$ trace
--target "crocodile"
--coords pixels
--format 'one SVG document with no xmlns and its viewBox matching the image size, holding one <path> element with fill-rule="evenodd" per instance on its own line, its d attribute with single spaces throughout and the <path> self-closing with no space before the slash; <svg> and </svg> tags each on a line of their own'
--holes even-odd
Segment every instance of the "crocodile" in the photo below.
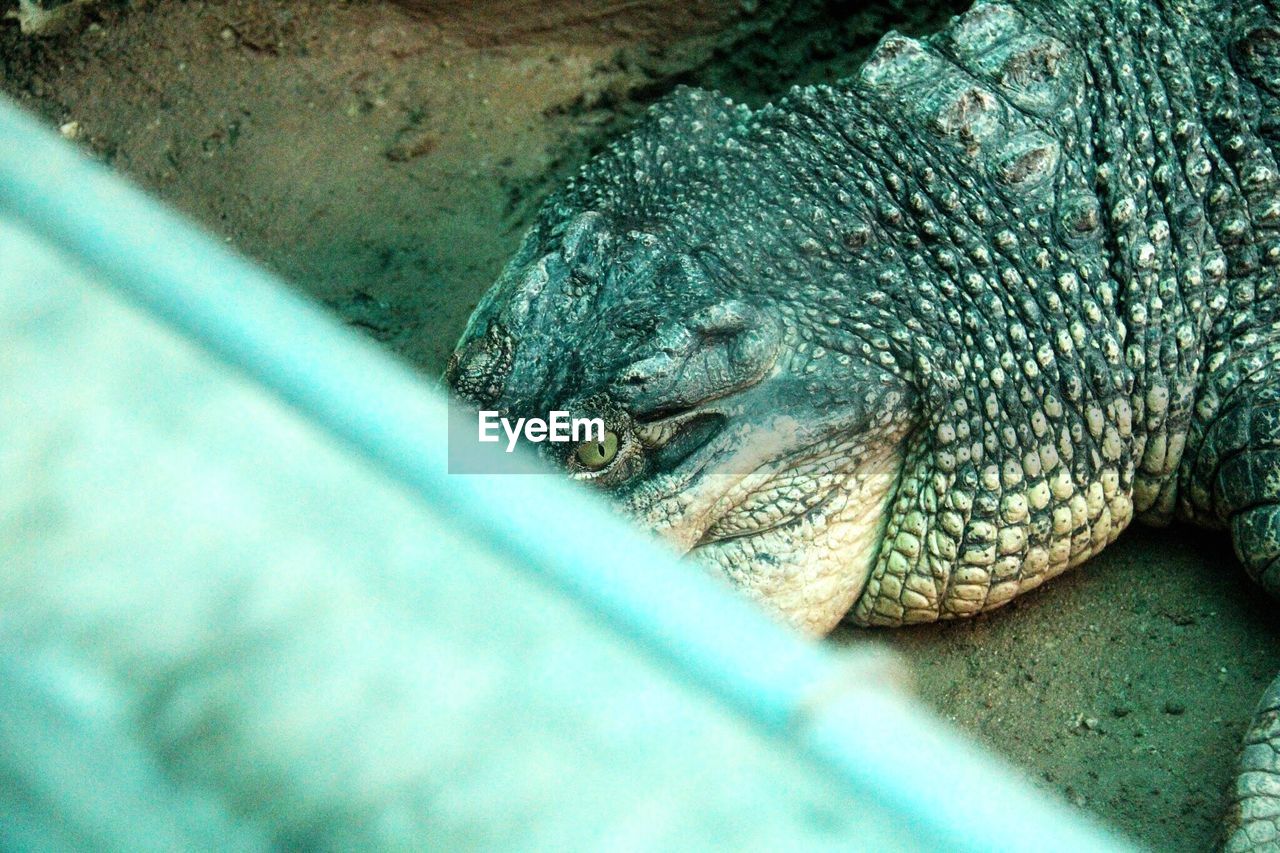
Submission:
<svg viewBox="0 0 1280 853">
<path fill-rule="evenodd" d="M 445 371 L 448 387 L 469 404 L 525 417 L 559 409 L 602 420 L 607 431 L 586 441 L 537 444 L 536 450 L 572 478 L 601 488 L 628 515 L 792 625 L 821 635 L 843 620 L 875 627 L 959 618 L 992 610 L 1100 552 L 1134 520 L 1161 526 L 1176 520 L 1228 531 L 1240 564 L 1263 589 L 1280 593 L 1280 10 L 1276 4 L 1189 0 L 1021 0 L 977 4 L 928 38 L 886 34 L 855 75 L 831 85 L 796 87 L 767 106 L 751 108 L 709 91 L 685 87 L 669 95 L 548 199 L 512 261 L 477 306 Z M 1280 846 L 1280 678 L 1267 690 L 1247 733 L 1223 840 L 1229 851 Z"/>
</svg>

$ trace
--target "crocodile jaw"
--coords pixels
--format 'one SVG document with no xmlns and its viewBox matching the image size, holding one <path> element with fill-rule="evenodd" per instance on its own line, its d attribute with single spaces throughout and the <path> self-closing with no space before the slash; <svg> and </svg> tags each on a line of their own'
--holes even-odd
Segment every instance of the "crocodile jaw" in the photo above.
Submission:
<svg viewBox="0 0 1280 853">
<path fill-rule="evenodd" d="M 837 625 L 862 594 L 878 558 L 886 524 L 903 469 L 910 420 L 889 407 L 860 429 L 829 428 L 816 436 L 785 415 L 734 436 L 722 436 L 735 452 L 727 457 L 713 447 L 706 449 L 709 459 L 692 464 L 679 479 L 653 481 L 624 503 L 627 513 L 712 574 L 755 601 L 780 620 L 813 635 L 824 635 Z"/>
<path fill-rule="evenodd" d="M 780 524 L 765 526 L 760 530 L 696 546 L 689 556 L 763 606 L 770 613 L 814 637 L 827 634 L 841 622 L 864 589 L 879 553 L 890 506 L 903 462 L 901 450 L 896 447 L 847 467 L 817 506 Z"/>
</svg>

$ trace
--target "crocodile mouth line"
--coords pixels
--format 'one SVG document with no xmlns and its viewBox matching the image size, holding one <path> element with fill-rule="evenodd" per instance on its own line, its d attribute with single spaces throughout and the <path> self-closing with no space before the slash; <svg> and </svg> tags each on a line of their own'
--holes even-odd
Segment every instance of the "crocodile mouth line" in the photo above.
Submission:
<svg viewBox="0 0 1280 853">
<path fill-rule="evenodd" d="M 761 536 L 793 526 L 829 507 L 833 500 L 841 492 L 841 483 L 837 482 L 829 484 L 821 490 L 821 496 L 810 505 L 803 506 L 797 512 L 785 514 L 777 519 L 757 527 L 730 533 L 716 534 L 714 530 L 720 518 L 713 522 L 703 534 L 701 539 L 690 549 L 691 553 L 705 546 L 724 543 Z M 731 507 L 721 518 L 730 516 L 740 511 L 757 491 L 753 491 L 744 496 Z"/>
<path fill-rule="evenodd" d="M 638 439 L 645 445 L 660 479 L 633 495 L 632 511 L 687 555 L 719 546 L 741 547 L 751 539 L 802 538 L 833 526 L 883 527 L 878 516 L 884 512 L 886 465 L 896 465 L 888 491 L 894 493 L 901 476 L 900 443 L 910 428 L 904 420 L 876 418 L 872 423 L 833 418 L 823 425 L 785 418 L 763 423 L 732 423 L 739 408 L 722 397 L 662 414 L 660 418 L 633 421 Z M 677 508 L 666 501 L 675 493 L 689 496 Z"/>
</svg>

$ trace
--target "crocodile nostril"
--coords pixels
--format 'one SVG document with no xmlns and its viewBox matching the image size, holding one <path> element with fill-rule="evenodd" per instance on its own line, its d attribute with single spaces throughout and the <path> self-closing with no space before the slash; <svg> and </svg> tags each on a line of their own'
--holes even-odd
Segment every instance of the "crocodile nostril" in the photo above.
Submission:
<svg viewBox="0 0 1280 853">
<path fill-rule="evenodd" d="M 512 366 L 514 347 L 514 341 L 503 325 L 495 320 L 491 320 L 484 336 L 466 342 L 450 356 L 444 376 L 447 386 L 458 396 L 478 406 L 494 404 L 501 398 Z"/>
</svg>

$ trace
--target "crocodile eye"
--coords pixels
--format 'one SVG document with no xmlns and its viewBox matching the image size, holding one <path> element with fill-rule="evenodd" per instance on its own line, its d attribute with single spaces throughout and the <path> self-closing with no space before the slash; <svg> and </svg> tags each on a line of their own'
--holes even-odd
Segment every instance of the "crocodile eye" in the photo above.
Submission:
<svg viewBox="0 0 1280 853">
<path fill-rule="evenodd" d="M 601 441 L 590 441 L 580 444 L 576 450 L 576 457 L 579 463 L 589 470 L 600 470 L 609 464 L 617 455 L 619 444 L 617 434 L 611 431 L 606 431 Z"/>
</svg>

